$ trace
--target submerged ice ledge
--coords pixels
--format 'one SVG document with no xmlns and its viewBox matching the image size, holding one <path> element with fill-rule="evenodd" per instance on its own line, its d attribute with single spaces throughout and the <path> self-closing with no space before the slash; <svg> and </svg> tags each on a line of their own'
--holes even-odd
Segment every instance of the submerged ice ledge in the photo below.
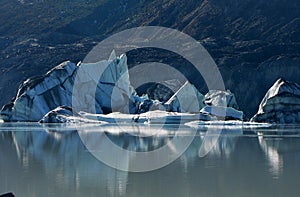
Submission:
<svg viewBox="0 0 300 197">
<path fill-rule="evenodd" d="M 150 99 L 148 95 L 139 96 L 130 83 L 126 55 L 122 55 L 117 58 L 113 52 L 109 59 L 91 64 L 81 63 L 77 65 L 70 62 L 65 62 L 54 68 L 44 75 L 26 80 L 20 87 L 16 96 L 12 101 L 3 107 L 0 113 L 0 122 L 2 118 L 6 122 L 29 122 L 52 123 L 94 123 L 133 122 L 157 124 L 184 124 L 188 122 L 197 121 L 201 126 L 205 120 L 214 123 L 218 120 L 237 120 L 241 121 L 246 120 L 242 111 L 240 111 L 234 95 L 231 91 L 211 90 L 204 96 L 192 84 L 187 81 L 178 88 L 174 90 L 173 96 L 166 97 L 164 94 L 158 94 L 155 99 Z M 300 86 L 283 80 L 279 79 L 270 89 L 262 101 L 257 112 L 251 120 L 253 122 L 280 123 L 300 123 Z M 90 73 L 84 70 L 90 68 L 102 71 L 102 75 L 99 80 L 95 73 Z M 75 80 L 77 85 L 75 91 L 79 97 L 74 99 L 73 90 Z M 96 93 L 88 90 L 93 84 L 97 84 Z M 91 99 L 95 99 L 95 106 L 90 105 Z M 156 92 L 165 92 L 159 90 L 160 86 L 156 86 Z M 161 82 L 167 84 L 172 82 Z M 229 122 L 224 125 L 231 125 Z M 252 126 L 256 124 L 248 124 Z"/>
</svg>

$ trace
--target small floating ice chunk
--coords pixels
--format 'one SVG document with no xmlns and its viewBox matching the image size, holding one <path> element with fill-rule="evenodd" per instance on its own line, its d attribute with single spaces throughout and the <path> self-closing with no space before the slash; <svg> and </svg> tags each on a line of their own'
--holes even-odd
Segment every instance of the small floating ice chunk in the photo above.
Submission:
<svg viewBox="0 0 300 197">
<path fill-rule="evenodd" d="M 45 115 L 39 122 L 42 123 L 101 123 L 101 121 L 90 119 L 88 119 L 75 112 L 72 111 L 72 108 L 66 106 L 62 106 L 60 107 L 55 108 L 57 109 L 52 110 Z"/>
<path fill-rule="evenodd" d="M 200 110 L 201 113 L 213 115 L 214 116 L 223 117 L 227 119 L 233 119 L 242 120 L 243 118 L 243 112 L 241 111 L 239 111 L 231 107 L 227 107 L 213 106 L 206 106 Z"/>
<path fill-rule="evenodd" d="M 247 122 L 242 121 L 238 120 L 227 121 L 221 120 L 214 120 L 212 121 L 193 121 L 185 123 L 185 125 L 195 128 L 210 127 L 221 127 L 225 129 L 229 129 L 244 128 L 266 128 L 272 126 L 272 124 L 266 123 Z"/>
<path fill-rule="evenodd" d="M 153 124 L 183 124 L 187 122 L 198 120 L 208 121 L 209 120 L 216 120 L 215 118 L 210 116 L 206 114 L 196 113 L 189 113 L 169 112 L 163 111 L 155 110 L 157 111 L 152 111 L 141 114 L 141 117 L 143 117 L 147 119 L 148 123 Z"/>
<path fill-rule="evenodd" d="M 138 122 L 142 123 L 146 121 L 146 119 L 141 118 L 139 115 L 125 114 L 118 112 L 114 112 L 106 115 L 102 114 L 95 114 L 83 112 L 79 112 L 80 115 L 87 119 L 94 120 L 103 121 L 111 123 L 127 123 Z"/>
</svg>

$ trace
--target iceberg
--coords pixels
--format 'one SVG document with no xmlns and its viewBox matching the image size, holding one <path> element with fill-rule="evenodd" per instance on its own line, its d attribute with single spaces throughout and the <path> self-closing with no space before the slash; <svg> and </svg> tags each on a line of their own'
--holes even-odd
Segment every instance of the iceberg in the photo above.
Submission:
<svg viewBox="0 0 300 197">
<path fill-rule="evenodd" d="M 175 112 L 183 112 L 181 113 L 191 112 L 189 113 L 198 112 L 203 106 L 204 108 L 204 102 L 203 104 L 204 97 L 194 86 L 187 81 L 186 81 L 184 85 L 168 100 L 165 104 L 168 110 L 168 111 Z"/>
<path fill-rule="evenodd" d="M 300 87 L 298 84 L 289 82 L 282 79 L 278 79 L 274 84 L 268 91 L 261 102 L 259 106 L 258 112 L 251 118 L 251 121 L 256 122 L 263 122 L 274 123 L 287 124 L 300 123 Z"/>
<path fill-rule="evenodd" d="M 168 80 L 160 82 L 152 86 L 147 90 L 147 94 L 148 94 L 150 99 L 155 100 L 157 100 L 163 103 L 167 102 L 174 94 L 174 93 L 178 91 L 180 87 L 181 87 L 185 84 L 184 83 L 177 79 L 170 79 L 172 80 Z"/>
<path fill-rule="evenodd" d="M 204 103 L 207 105 L 200 110 L 200 114 L 201 113 L 209 115 L 214 116 L 221 120 L 243 120 L 243 112 L 238 110 L 239 108 L 235 98 L 234 94 L 230 92 L 230 90 L 225 91 L 219 90 L 211 90 L 205 95 L 204 99 Z"/>
<path fill-rule="evenodd" d="M 157 100 L 152 100 L 147 98 L 149 97 L 142 97 L 143 98 L 139 100 L 141 101 L 136 102 L 139 103 L 138 110 L 138 114 L 144 113 L 149 111 L 160 110 L 165 110 L 166 108 L 163 104 L 163 103 Z"/>
<path fill-rule="evenodd" d="M 134 97 L 137 95 L 134 89 L 130 84 L 127 62 L 127 58 L 124 54 L 119 57 L 116 57 L 113 50 L 109 60 L 105 60 L 94 63 L 81 63 L 76 77 L 76 82 L 73 88 L 73 104 L 72 108 L 78 111 L 83 111 L 91 113 L 106 114 L 116 111 L 124 113 L 135 113 L 137 110 Z M 95 106 L 90 105 L 95 99 Z M 90 87 L 96 87 L 96 92 Z"/>
<path fill-rule="evenodd" d="M 213 106 L 230 107 L 234 108 L 235 109 L 239 109 L 236 99 L 233 93 L 230 92 L 230 90 L 225 91 L 219 90 L 211 90 L 205 95 L 205 99 L 204 101 L 206 105 Z"/>
<path fill-rule="evenodd" d="M 126 123 L 135 122 L 142 123 L 146 122 L 152 124 L 162 123 L 167 124 L 180 124 L 195 120 L 208 121 L 220 119 L 221 118 L 242 120 L 243 112 L 237 111 L 238 107 L 234 95 L 229 91 L 212 90 L 204 96 L 188 80 L 183 84 L 176 79 L 163 82 L 163 86 L 156 85 L 150 94 L 151 98 L 147 95 L 139 96 L 133 87 L 130 82 L 126 55 L 122 55 L 117 58 L 113 50 L 109 59 L 93 63 L 79 63 L 76 65 L 68 61 L 57 66 L 42 76 L 33 78 L 27 80 L 21 85 L 15 98 L 8 104 L 4 106 L 0 112 L 0 118 L 7 122 L 14 122 L 18 121 L 22 122 L 59 123 Z M 171 97 L 172 91 L 176 92 Z"/>
<path fill-rule="evenodd" d="M 17 94 L 15 98 L 8 104 L 3 107 L 0 113 L 0 117 L 5 121 L 32 121 L 36 122 L 40 120 L 43 116 L 53 109 L 59 106 L 71 106 L 72 98 L 72 87 L 77 69 L 77 65 L 68 61 L 64 62 L 48 72 L 43 76 L 32 78 L 27 80 L 20 86 Z"/>
<path fill-rule="evenodd" d="M 135 103 L 136 91 L 131 87 L 129 79 L 126 54 L 119 57 L 109 57 L 114 59 L 105 60 L 91 64 L 81 63 L 77 65 L 68 61 L 57 66 L 42 76 L 33 78 L 27 80 L 21 85 L 15 98 L 1 109 L 0 118 L 7 122 L 26 121 L 36 122 L 40 120 L 49 112 L 61 106 L 65 106 L 79 108 L 83 111 L 89 112 L 93 112 L 92 108 L 96 108 L 96 113 L 109 113 L 113 111 L 112 108 L 113 106 L 115 111 L 128 112 L 129 104 L 130 107 L 129 111 L 133 113 L 137 111 L 138 103 Z M 81 84 L 76 87 L 77 95 L 81 95 L 81 97 L 72 103 L 73 89 L 76 76 L 79 81 L 75 84 Z M 84 72 L 92 68 L 93 69 L 105 69 L 99 81 L 99 76 L 90 72 Z M 98 84 L 96 92 L 91 93 L 89 89 L 93 84 Z M 96 99 L 95 106 L 90 105 L 92 99 Z M 79 68 L 81 72 L 78 74 Z M 114 102 L 114 106 L 110 105 Z"/>
</svg>

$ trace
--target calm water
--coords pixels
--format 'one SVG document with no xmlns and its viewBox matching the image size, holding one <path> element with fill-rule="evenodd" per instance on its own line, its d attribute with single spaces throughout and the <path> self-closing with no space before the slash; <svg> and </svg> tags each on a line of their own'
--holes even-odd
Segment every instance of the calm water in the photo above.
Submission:
<svg viewBox="0 0 300 197">
<path fill-rule="evenodd" d="M 103 126 L 95 125 L 83 126 L 77 129 L 58 125 L 49 127 L 36 124 L 0 124 L 0 194 L 12 191 L 18 196 L 152 196 L 243 196 L 300 196 L 300 130 L 298 126 L 282 127 L 274 127 L 266 129 L 225 129 L 220 133 L 214 132 L 208 133 L 205 128 L 196 131 L 188 127 L 184 127 L 179 129 L 175 126 L 166 126 L 162 128 L 158 125 L 154 126 L 140 125 L 123 125 L 121 129 L 118 125 L 109 125 Z M 191 144 L 181 156 L 169 165 L 157 170 L 142 173 L 128 172 L 114 169 L 99 161 L 89 152 L 79 136 L 79 132 L 86 132 L 90 138 L 101 145 L 101 136 L 106 135 L 114 144 L 127 150 L 140 152 L 154 150 L 165 145 L 169 141 L 175 139 L 184 139 L 195 135 Z M 200 148 L 204 143 L 210 147 L 207 156 L 200 157 Z M 142 138 L 134 135 L 144 133 Z M 106 152 L 110 150 L 104 148 Z"/>
</svg>

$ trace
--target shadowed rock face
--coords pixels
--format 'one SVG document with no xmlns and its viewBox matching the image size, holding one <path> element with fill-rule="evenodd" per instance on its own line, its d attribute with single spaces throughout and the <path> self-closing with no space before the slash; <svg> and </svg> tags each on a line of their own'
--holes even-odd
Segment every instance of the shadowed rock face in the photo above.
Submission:
<svg viewBox="0 0 300 197">
<path fill-rule="evenodd" d="M 289 82 L 282 79 L 278 79 L 273 86 L 269 89 L 259 106 L 259 110 L 250 121 L 261 122 L 279 123 L 283 124 L 300 123 L 300 87 L 298 84 Z"/>
</svg>

